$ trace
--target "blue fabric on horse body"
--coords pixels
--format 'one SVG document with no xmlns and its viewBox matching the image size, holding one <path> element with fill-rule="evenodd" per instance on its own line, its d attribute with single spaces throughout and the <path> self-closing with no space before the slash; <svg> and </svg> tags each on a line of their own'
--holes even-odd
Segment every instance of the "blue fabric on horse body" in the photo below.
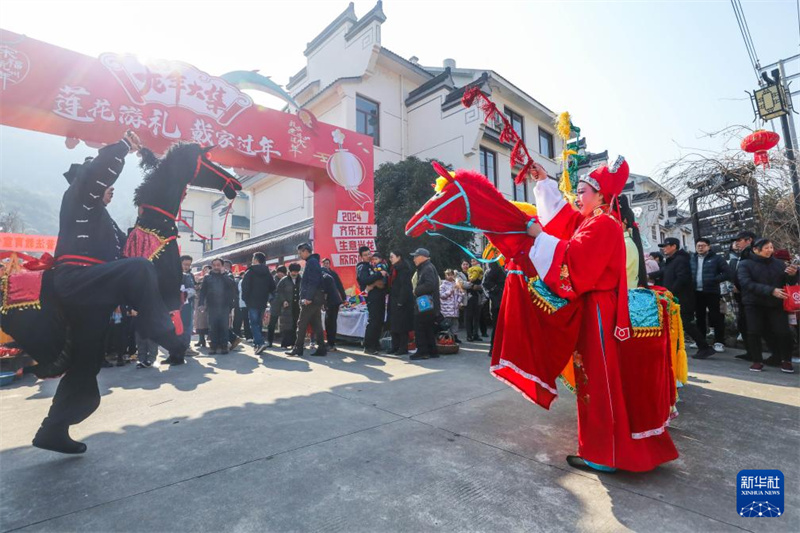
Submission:
<svg viewBox="0 0 800 533">
<path fill-rule="evenodd" d="M 628 290 L 628 302 L 631 324 L 633 328 L 661 328 L 659 310 L 659 303 L 655 292 L 649 289 L 639 288 Z"/>
</svg>

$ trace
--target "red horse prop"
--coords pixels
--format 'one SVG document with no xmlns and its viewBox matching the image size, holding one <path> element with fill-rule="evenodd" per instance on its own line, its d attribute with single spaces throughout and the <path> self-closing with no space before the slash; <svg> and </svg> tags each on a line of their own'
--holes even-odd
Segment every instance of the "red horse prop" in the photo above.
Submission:
<svg viewBox="0 0 800 533">
<path fill-rule="evenodd" d="M 528 255 L 535 240 L 528 236 L 526 229 L 532 218 L 503 197 L 485 177 L 474 171 L 460 170 L 451 173 L 434 164 L 440 176 L 437 192 L 407 223 L 406 232 L 410 237 L 433 232 L 444 227 L 482 233 L 505 256 L 507 276 L 492 354 L 491 373 L 523 394 L 528 399 L 547 409 L 558 396 L 556 380 L 560 375 L 573 392 L 577 392 L 580 410 L 590 403 L 586 365 L 598 363 L 584 360 L 576 351 L 576 338 L 582 334 L 583 307 L 558 296 L 540 279 Z M 604 341 L 617 343 L 619 370 L 616 390 L 609 392 L 620 409 L 615 418 L 594 421 L 602 440 L 612 439 L 613 455 L 597 463 L 633 471 L 647 471 L 678 456 L 666 430 L 676 398 L 670 351 L 670 296 L 645 289 L 629 290 L 629 306 L 633 331 L 632 337 L 623 343 L 611 337 Z M 584 426 L 582 435 L 579 426 L 579 443 L 584 449 L 594 437 Z M 600 428 L 599 423 L 615 426 Z"/>
</svg>

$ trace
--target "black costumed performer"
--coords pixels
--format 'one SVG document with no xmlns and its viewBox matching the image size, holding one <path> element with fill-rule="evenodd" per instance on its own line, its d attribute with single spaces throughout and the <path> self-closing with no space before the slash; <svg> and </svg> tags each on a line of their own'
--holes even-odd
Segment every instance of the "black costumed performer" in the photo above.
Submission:
<svg viewBox="0 0 800 533">
<path fill-rule="evenodd" d="M 79 165 L 72 165 L 65 175 L 69 186 L 62 199 L 53 281 L 55 293 L 62 306 L 71 332 L 72 360 L 56 391 L 51 407 L 33 441 L 33 446 L 62 453 L 85 453 L 86 445 L 69 437 L 69 426 L 82 422 L 98 408 L 100 400 L 97 378 L 104 355 L 103 336 L 111 313 L 118 305 L 126 305 L 138 310 L 137 324 L 143 336 L 153 340 L 168 350 L 172 361 L 182 361 L 186 347 L 175 333 L 173 323 L 161 297 L 154 265 L 145 258 L 121 258 L 126 238 L 107 211 L 106 206 L 113 191 L 113 186 L 123 168 L 125 156 L 142 148 L 138 136 L 130 130 L 122 140 L 99 150 L 98 156 Z"/>
</svg>

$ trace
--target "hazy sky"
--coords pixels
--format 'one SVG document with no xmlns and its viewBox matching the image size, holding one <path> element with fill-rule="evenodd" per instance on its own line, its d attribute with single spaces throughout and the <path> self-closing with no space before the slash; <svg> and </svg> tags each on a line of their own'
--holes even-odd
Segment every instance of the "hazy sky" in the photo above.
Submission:
<svg viewBox="0 0 800 533">
<path fill-rule="evenodd" d="M 732 124 L 753 124 L 752 107 L 744 92 L 757 86 L 729 1 L 500 1 L 444 1 L 386 0 L 383 7 L 388 19 L 382 26 L 382 45 L 404 57 L 418 56 L 422 65 L 440 65 L 444 58 L 454 58 L 461 67 L 493 69 L 556 112 L 568 109 L 589 140 L 590 150 L 626 154 L 634 173 L 653 174 L 664 161 L 678 157 L 682 147 L 716 148 L 715 143 L 701 138 L 703 131 L 717 130 Z M 282 85 L 305 64 L 304 46 L 348 5 L 346 1 L 236 1 L 75 1 L 1 0 L 0 23 L 4 28 L 93 56 L 107 51 L 186 61 L 214 75 L 237 69 L 258 69 Z M 798 52 L 799 36 L 796 0 L 743 2 L 758 56 L 764 65 Z M 2 127 L 1 177 L 28 172 L 32 164 L 57 179 L 71 160 L 82 158 L 82 152 L 64 150 L 63 141 L 39 134 L 28 134 Z M 375 5 L 371 0 L 358 0 L 354 6 L 359 17 Z M 37 146 L 37 161 L 31 161 L 29 153 Z"/>
</svg>

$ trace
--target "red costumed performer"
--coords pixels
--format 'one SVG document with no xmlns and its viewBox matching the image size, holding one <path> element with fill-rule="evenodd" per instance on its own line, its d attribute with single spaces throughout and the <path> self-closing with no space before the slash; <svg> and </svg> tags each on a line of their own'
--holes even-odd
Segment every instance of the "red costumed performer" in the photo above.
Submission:
<svg viewBox="0 0 800 533">
<path fill-rule="evenodd" d="M 577 189 L 576 210 L 565 202 L 555 182 L 547 179 L 544 172 L 535 173 L 537 181 L 535 191 L 539 222 L 529 223 L 528 234 L 536 238 L 529 256 L 544 285 L 551 291 L 551 298 L 565 302 L 563 307 L 573 307 L 570 320 L 561 331 L 550 330 L 547 337 L 532 339 L 536 343 L 549 343 L 551 338 L 560 338 L 559 346 L 569 345 L 573 351 L 569 353 L 549 353 L 557 363 L 573 358 L 578 408 L 578 456 L 571 456 L 566 460 L 573 466 L 609 471 L 617 468 L 632 471 L 646 471 L 679 456 L 664 426 L 647 433 L 633 433 L 630 421 L 636 418 L 637 400 L 624 387 L 620 345 L 631 338 L 632 333 L 628 307 L 623 230 L 616 207 L 617 198 L 628 178 L 628 164 L 620 157 L 611 167 L 603 166 L 581 179 Z M 503 377 L 497 370 L 513 370 L 499 361 L 494 374 Z M 514 382 L 527 377 L 515 373 Z M 543 349 L 536 349 L 533 354 L 548 353 Z"/>
</svg>

